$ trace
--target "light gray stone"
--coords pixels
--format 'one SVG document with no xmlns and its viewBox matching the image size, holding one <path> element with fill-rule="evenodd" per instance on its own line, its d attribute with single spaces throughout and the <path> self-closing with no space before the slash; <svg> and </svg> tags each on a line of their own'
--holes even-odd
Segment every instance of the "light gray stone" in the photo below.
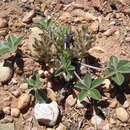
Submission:
<svg viewBox="0 0 130 130">
<path fill-rule="evenodd" d="M 49 104 L 43 103 L 41 104 L 37 103 L 34 108 L 34 115 L 36 119 L 37 120 L 42 123 L 49 126 L 54 126 L 56 124 L 59 114 L 59 110 L 57 102 L 54 101 Z"/>
</svg>

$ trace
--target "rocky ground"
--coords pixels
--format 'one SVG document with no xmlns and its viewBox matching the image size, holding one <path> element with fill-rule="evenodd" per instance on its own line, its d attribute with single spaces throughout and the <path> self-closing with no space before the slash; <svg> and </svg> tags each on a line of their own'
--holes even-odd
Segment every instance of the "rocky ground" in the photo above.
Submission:
<svg viewBox="0 0 130 130">
<path fill-rule="evenodd" d="M 64 102 L 61 102 L 61 97 L 64 93 L 62 89 L 57 90 L 53 88 L 64 86 L 55 80 L 55 84 L 49 81 L 46 81 L 46 78 L 51 75 L 53 70 L 47 70 L 43 69 L 42 65 L 29 57 L 21 58 L 20 56 L 14 66 L 13 70 L 7 67 L 1 67 L 4 60 L 9 58 L 12 54 L 8 53 L 0 57 L 0 94 L 0 130 L 130 130 L 130 77 L 127 75 L 127 82 L 120 87 L 113 87 L 109 79 L 105 80 L 105 85 L 103 86 L 104 92 L 102 99 L 97 103 L 95 112 L 91 111 L 92 105 L 86 98 L 81 104 L 75 95 L 76 91 L 75 89 L 68 89 L 66 96 L 64 98 Z M 103 68 L 105 64 L 112 55 L 122 59 L 130 60 L 130 0 L 59 0 L 0 0 L 0 41 L 5 41 L 9 34 L 14 34 L 17 36 L 24 36 L 24 39 L 20 47 L 23 52 L 30 55 L 30 51 L 28 45 L 30 41 L 29 37 L 33 28 L 34 29 L 34 24 L 43 18 L 52 18 L 59 24 L 64 24 L 69 23 L 72 27 L 73 30 L 82 26 L 88 27 L 89 32 L 95 36 L 96 40 L 93 47 L 89 51 L 90 55 L 98 59 Z M 22 75 L 23 71 L 28 77 L 31 76 L 34 70 L 38 71 L 41 76 L 41 80 L 43 81 L 47 89 L 48 96 L 53 102 L 48 106 L 43 106 L 47 112 L 53 111 L 54 116 L 51 123 L 46 122 L 47 125 L 43 125 L 38 123 L 34 116 L 34 112 L 38 109 L 42 112 L 41 105 L 34 111 L 35 97 L 31 94 L 29 94 L 29 87 L 27 83 L 24 83 Z M 103 73 L 97 72 L 100 76 Z M 2 83 L 7 80 L 9 82 Z M 47 117 L 51 116 L 46 114 Z"/>
</svg>

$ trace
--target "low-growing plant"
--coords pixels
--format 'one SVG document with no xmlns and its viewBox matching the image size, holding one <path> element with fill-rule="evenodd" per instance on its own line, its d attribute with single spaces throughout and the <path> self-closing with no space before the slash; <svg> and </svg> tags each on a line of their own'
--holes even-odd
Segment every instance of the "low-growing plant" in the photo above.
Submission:
<svg viewBox="0 0 130 130">
<path fill-rule="evenodd" d="M 78 30 L 75 32 L 72 31 L 70 26 L 68 25 L 56 25 L 55 23 L 51 24 L 50 23 L 51 19 L 49 22 L 43 20 L 39 22 L 37 26 L 40 27 L 43 31 L 43 36 L 42 34 L 43 40 L 43 41 L 39 43 L 37 40 L 36 43 L 34 46 L 34 48 L 38 55 L 37 58 L 45 60 L 46 62 L 53 61 L 54 61 L 54 57 L 59 57 L 59 55 L 58 55 L 61 51 L 62 50 L 69 50 L 71 58 L 75 58 L 80 56 L 80 58 L 86 54 L 88 49 L 90 49 L 92 44 L 90 44 L 94 41 L 94 37 L 91 35 L 87 33 L 87 29 L 86 31 L 82 29 L 79 32 Z"/>
<path fill-rule="evenodd" d="M 17 50 L 17 48 L 20 43 L 23 39 L 23 37 L 18 37 L 18 38 L 13 35 L 10 35 L 7 40 L 6 42 L 0 42 L 0 56 L 8 52 L 16 52 Z"/>
<path fill-rule="evenodd" d="M 25 78 L 24 76 L 24 80 L 27 84 L 28 82 L 28 84 L 31 89 L 32 87 L 35 92 L 35 96 L 38 102 L 45 102 L 46 100 L 46 96 L 44 92 L 42 90 L 44 87 L 41 81 L 40 80 L 40 75 L 36 72 L 34 72 L 34 73 L 31 78 L 32 79 Z"/>
<path fill-rule="evenodd" d="M 69 53 L 67 50 L 66 50 L 62 51 L 62 53 L 60 55 L 60 60 L 61 66 L 55 73 L 55 75 L 56 77 L 62 74 L 65 78 L 66 81 L 70 81 L 71 80 L 73 76 L 72 75 L 72 71 L 76 69 L 75 68 L 72 64 L 71 66 L 71 61 Z"/>
<path fill-rule="evenodd" d="M 101 99 L 101 95 L 98 89 L 95 89 L 102 84 L 104 80 L 105 79 L 99 78 L 92 80 L 92 78 L 88 75 L 86 75 L 83 80 L 83 82 L 81 79 L 81 82 L 76 84 L 75 87 L 81 89 L 81 91 L 79 95 L 79 100 L 81 101 L 86 97 L 90 97 L 96 100 L 97 100 Z"/>
<path fill-rule="evenodd" d="M 116 57 L 115 56 L 111 56 L 110 58 L 110 62 L 108 64 L 106 72 L 106 77 L 111 77 L 113 81 L 119 85 L 122 85 L 123 81 L 124 83 L 125 78 L 123 74 L 128 73 L 130 73 L 130 62 L 126 60 L 120 60 Z"/>
</svg>

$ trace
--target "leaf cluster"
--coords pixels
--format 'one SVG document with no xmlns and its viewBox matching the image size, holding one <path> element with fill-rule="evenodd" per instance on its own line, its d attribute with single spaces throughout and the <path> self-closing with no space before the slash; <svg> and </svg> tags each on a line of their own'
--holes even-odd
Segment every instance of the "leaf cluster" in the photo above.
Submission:
<svg viewBox="0 0 130 130">
<path fill-rule="evenodd" d="M 87 34 L 87 31 L 82 30 L 74 32 L 72 31 L 70 26 L 66 25 L 57 25 L 54 23 L 52 23 L 51 19 L 47 21 L 43 20 L 41 21 L 36 25 L 39 27 L 43 30 L 44 34 L 43 35 L 43 40 L 40 44 L 36 42 L 36 45 L 34 45 L 35 50 L 37 51 L 39 56 L 36 56 L 40 59 L 49 59 L 47 62 L 51 59 L 55 58 L 53 57 L 58 57 L 58 55 L 61 51 L 62 50 L 69 50 L 71 54 L 70 53 L 71 58 L 77 58 L 78 56 L 82 56 L 81 57 L 86 54 L 88 49 L 90 49 L 92 44 L 90 44 L 94 41 L 94 37 L 90 35 Z"/>
<path fill-rule="evenodd" d="M 71 71 L 75 70 L 75 68 L 72 64 L 71 66 L 71 61 L 70 56 L 67 50 L 66 50 L 62 51 L 62 53 L 60 54 L 60 58 L 61 66 L 55 73 L 55 77 L 56 77 L 62 74 L 63 76 L 64 74 L 64 76 L 66 80 L 66 81 L 70 81 L 72 78 L 72 72 Z"/>
<path fill-rule="evenodd" d="M 13 35 L 10 35 L 7 40 L 6 42 L 0 42 L 0 56 L 8 52 L 16 52 L 18 45 L 23 39 L 23 37 L 18 37 L 18 38 Z"/>
<path fill-rule="evenodd" d="M 109 62 L 107 67 L 108 69 L 106 71 L 106 77 L 111 77 L 113 81 L 119 85 L 123 85 L 121 84 L 123 83 L 125 78 L 123 74 L 126 73 L 130 73 L 130 62 L 126 60 L 120 60 L 116 57 L 115 56 L 111 56 L 110 58 L 110 62 Z"/>
<path fill-rule="evenodd" d="M 101 85 L 104 80 L 105 79 L 99 78 L 98 78 L 94 80 L 92 80 L 92 78 L 88 75 L 86 75 L 83 80 L 82 82 L 76 84 L 75 87 L 81 89 L 81 91 L 79 95 L 79 100 L 81 101 L 87 96 L 88 96 L 96 100 L 97 100 L 101 99 L 101 95 L 99 91 L 98 92 L 98 88 L 97 90 L 96 88 Z"/>
<path fill-rule="evenodd" d="M 46 100 L 45 94 L 44 94 L 42 90 L 44 87 L 41 81 L 40 80 L 40 75 L 36 72 L 34 72 L 33 77 L 32 75 L 31 79 L 25 78 L 24 79 L 25 82 L 29 84 L 28 85 L 32 88 L 33 87 L 34 92 L 35 90 L 35 98 L 36 96 L 37 101 L 42 102 Z"/>
</svg>

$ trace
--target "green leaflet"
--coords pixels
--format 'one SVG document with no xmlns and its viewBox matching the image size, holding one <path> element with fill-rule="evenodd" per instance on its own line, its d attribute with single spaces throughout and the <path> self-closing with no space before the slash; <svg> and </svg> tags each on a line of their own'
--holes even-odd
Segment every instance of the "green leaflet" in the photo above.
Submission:
<svg viewBox="0 0 130 130">
<path fill-rule="evenodd" d="M 130 73 L 130 61 L 124 60 L 119 60 L 117 57 L 113 56 L 110 58 L 110 62 L 108 64 L 108 69 L 106 71 L 106 77 L 112 77 L 112 80 L 118 85 L 122 85 L 124 81 L 124 75 L 122 74 L 129 73 Z"/>
</svg>

